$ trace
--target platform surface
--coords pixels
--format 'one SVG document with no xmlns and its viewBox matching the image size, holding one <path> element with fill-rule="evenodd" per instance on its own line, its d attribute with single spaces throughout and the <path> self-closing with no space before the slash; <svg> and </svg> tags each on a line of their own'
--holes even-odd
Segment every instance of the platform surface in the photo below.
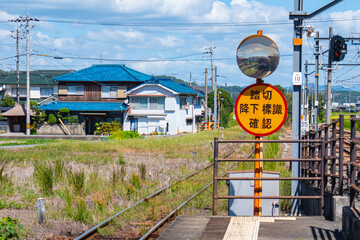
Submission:
<svg viewBox="0 0 360 240">
<path fill-rule="evenodd" d="M 158 239 L 163 240 L 240 240 L 258 240 L 285 239 L 289 240 L 294 239 L 298 240 L 313 239 L 332 239 L 340 240 L 345 239 L 339 229 L 332 221 L 328 221 L 321 217 L 233 217 L 208 216 L 178 216 L 174 222 L 164 231 Z"/>
</svg>

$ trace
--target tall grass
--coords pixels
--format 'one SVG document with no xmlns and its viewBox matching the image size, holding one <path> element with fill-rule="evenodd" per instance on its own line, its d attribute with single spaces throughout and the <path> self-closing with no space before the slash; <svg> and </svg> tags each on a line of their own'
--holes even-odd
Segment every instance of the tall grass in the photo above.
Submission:
<svg viewBox="0 0 360 240">
<path fill-rule="evenodd" d="M 45 194 L 46 195 L 52 195 L 53 193 L 54 185 L 58 182 L 63 178 L 64 164 L 64 162 L 60 160 L 57 160 L 54 164 L 37 161 L 34 162 L 34 170 L 33 177 L 40 187 L 41 192 Z"/>
</svg>

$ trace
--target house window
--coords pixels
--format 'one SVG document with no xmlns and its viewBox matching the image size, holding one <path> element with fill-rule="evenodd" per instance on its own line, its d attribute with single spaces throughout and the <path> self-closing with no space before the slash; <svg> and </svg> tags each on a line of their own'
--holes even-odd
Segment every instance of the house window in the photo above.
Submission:
<svg viewBox="0 0 360 240">
<path fill-rule="evenodd" d="M 149 109 L 153 109 L 162 110 L 164 109 L 164 105 L 165 99 L 162 97 L 150 97 L 149 100 Z"/>
<path fill-rule="evenodd" d="M 186 98 L 180 98 L 180 109 L 186 109 Z"/>
<path fill-rule="evenodd" d="M 22 97 L 26 97 L 26 88 L 19 88 L 19 96 Z M 11 91 L 12 97 L 16 97 L 16 89 L 17 91 L 16 87 L 14 88 L 12 88 Z"/>
<path fill-rule="evenodd" d="M 84 95 L 84 86 L 79 85 L 77 86 L 69 85 L 68 87 L 67 85 L 68 95 Z"/>
<path fill-rule="evenodd" d="M 141 97 L 139 98 L 140 100 L 140 109 L 147 109 L 148 107 L 148 101 L 147 97 Z"/>
<path fill-rule="evenodd" d="M 192 125 L 193 123 L 193 119 L 186 119 L 186 124 L 188 125 Z"/>
<path fill-rule="evenodd" d="M 134 97 L 132 98 L 131 99 L 131 103 L 132 109 L 142 109 L 163 110 L 165 106 L 165 98 L 163 97 Z"/>
<path fill-rule="evenodd" d="M 118 96 L 118 90 L 117 86 L 101 86 L 101 98 L 117 98 Z"/>
<path fill-rule="evenodd" d="M 194 105 L 199 106 L 201 101 L 201 99 L 199 98 L 197 98 L 193 100 Z"/>
<path fill-rule="evenodd" d="M 53 93 L 53 88 L 40 88 L 40 97 L 48 97 L 52 95 Z"/>
</svg>

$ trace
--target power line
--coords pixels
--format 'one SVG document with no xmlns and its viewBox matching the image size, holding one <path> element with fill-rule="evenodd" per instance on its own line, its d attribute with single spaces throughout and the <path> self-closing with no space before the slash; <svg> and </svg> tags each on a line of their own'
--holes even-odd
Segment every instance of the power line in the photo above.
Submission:
<svg viewBox="0 0 360 240">
<path fill-rule="evenodd" d="M 293 23 L 289 20 L 280 21 L 258 22 L 226 22 L 222 23 L 210 22 L 209 23 L 203 22 L 154 22 L 150 23 L 146 22 L 137 22 L 139 23 L 133 22 L 106 22 L 83 20 L 72 20 L 50 19 L 39 19 L 40 21 L 56 23 L 73 24 L 90 25 L 113 26 L 136 27 L 147 27 L 160 28 L 164 27 L 181 28 L 191 28 L 204 27 L 215 26 L 232 27 L 253 26 L 276 25 L 289 25 Z M 333 22 L 344 21 L 356 21 L 360 20 L 360 16 L 356 17 L 346 18 L 331 18 L 315 19 L 307 20 L 308 23 L 319 23 L 333 21 Z"/>
</svg>

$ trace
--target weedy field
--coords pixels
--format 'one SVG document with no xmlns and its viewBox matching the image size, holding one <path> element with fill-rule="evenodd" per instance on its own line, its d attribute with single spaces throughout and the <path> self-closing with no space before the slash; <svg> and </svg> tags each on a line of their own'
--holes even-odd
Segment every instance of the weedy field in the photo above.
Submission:
<svg viewBox="0 0 360 240">
<path fill-rule="evenodd" d="M 21 230 L 23 238 L 34 239 L 42 239 L 60 235 L 67 236 L 77 236 L 91 226 L 100 222 L 146 196 L 186 175 L 207 165 L 213 161 L 213 150 L 210 142 L 216 137 L 227 139 L 240 139 L 244 133 L 238 126 L 219 132 L 204 132 L 178 137 L 136 139 L 100 141 L 82 141 L 60 140 L 52 142 L 44 142 L 35 148 L 5 150 L 0 148 L 0 216 L 18 218 L 25 229 Z M 138 206 L 124 214 L 109 226 L 99 232 L 104 235 L 113 234 L 119 227 L 133 236 L 140 235 L 148 230 L 153 222 L 169 213 L 180 203 L 212 180 L 212 168 L 209 169 L 183 183 L 174 185 L 163 194 Z M 191 214 L 211 214 L 211 188 L 184 208 L 183 212 Z M 37 200 L 40 196 L 45 199 L 47 222 L 42 225 L 38 224 Z M 248 155 L 252 146 L 245 145 L 238 148 L 234 154 Z M 276 144 L 265 148 L 265 152 L 274 152 L 268 154 L 280 154 L 280 146 Z M 265 166 L 269 170 L 280 170 L 288 174 L 283 165 Z M 221 201 L 220 212 L 226 213 L 227 201 Z M 221 151 L 225 153 L 231 150 L 235 145 Z M 238 168 L 244 169 L 251 166 L 243 165 Z M 223 182 L 222 191 L 227 191 Z M 224 165 L 222 171 L 230 166 Z M 247 138 L 254 138 L 247 134 Z"/>
</svg>

